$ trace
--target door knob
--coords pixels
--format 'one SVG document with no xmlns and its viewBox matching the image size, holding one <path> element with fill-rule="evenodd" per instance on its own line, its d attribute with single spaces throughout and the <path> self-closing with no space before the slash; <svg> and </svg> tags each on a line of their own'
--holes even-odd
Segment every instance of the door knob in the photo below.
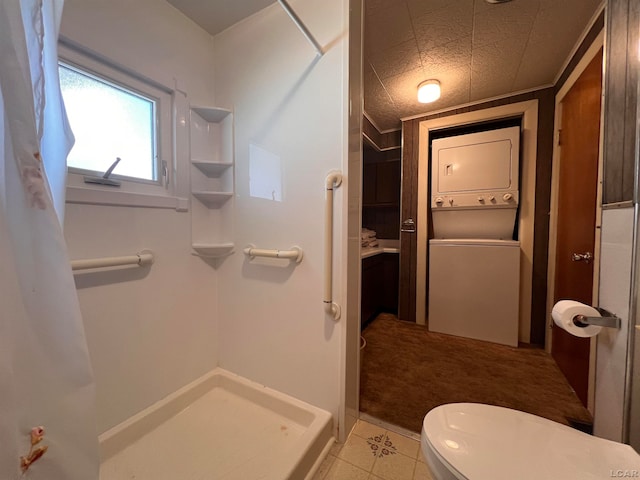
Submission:
<svg viewBox="0 0 640 480">
<path fill-rule="evenodd" d="M 581 261 L 586 263 L 590 263 L 593 258 L 593 256 L 590 252 L 586 252 L 584 253 L 572 253 L 571 258 L 572 262 L 579 262 Z"/>
<path fill-rule="evenodd" d="M 402 222 L 401 231 L 401 232 L 410 233 L 414 233 L 416 232 L 416 228 L 414 220 L 410 218 Z"/>
</svg>

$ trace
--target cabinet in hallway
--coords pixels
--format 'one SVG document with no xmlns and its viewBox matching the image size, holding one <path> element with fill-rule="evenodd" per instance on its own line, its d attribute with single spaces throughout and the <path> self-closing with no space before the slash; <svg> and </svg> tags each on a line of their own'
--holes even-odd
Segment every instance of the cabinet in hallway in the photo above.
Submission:
<svg viewBox="0 0 640 480">
<path fill-rule="evenodd" d="M 378 239 L 399 239 L 401 169 L 400 150 L 396 149 L 382 152 L 369 148 L 365 150 L 363 166 L 362 209 L 362 223 L 364 227 L 376 231 Z"/>
<path fill-rule="evenodd" d="M 382 253 L 362 259 L 361 308 L 361 327 L 363 328 L 381 312 L 397 313 L 398 303 L 398 284 L 399 270 L 398 253 Z"/>
<path fill-rule="evenodd" d="M 382 151 L 369 145 L 365 144 L 363 159 L 362 202 L 362 226 L 376 232 L 379 246 L 363 249 L 362 269 L 361 324 L 362 329 L 381 312 L 397 313 L 398 301 L 399 260 L 397 250 L 400 231 L 401 153 L 400 148 L 392 148 Z"/>
</svg>

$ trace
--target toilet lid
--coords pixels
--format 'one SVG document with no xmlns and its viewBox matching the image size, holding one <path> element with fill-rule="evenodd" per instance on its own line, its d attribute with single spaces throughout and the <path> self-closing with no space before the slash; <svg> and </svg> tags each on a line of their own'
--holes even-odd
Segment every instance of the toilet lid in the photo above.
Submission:
<svg viewBox="0 0 640 480">
<path fill-rule="evenodd" d="M 422 434 L 423 439 L 431 450 L 449 469 L 457 478 L 473 480 L 536 480 L 549 479 L 578 480 L 635 477 L 640 476 L 640 457 L 630 446 L 592 436 L 553 421 L 515 410 L 482 404 L 461 403 L 443 405 L 430 411 L 424 418 Z"/>
</svg>

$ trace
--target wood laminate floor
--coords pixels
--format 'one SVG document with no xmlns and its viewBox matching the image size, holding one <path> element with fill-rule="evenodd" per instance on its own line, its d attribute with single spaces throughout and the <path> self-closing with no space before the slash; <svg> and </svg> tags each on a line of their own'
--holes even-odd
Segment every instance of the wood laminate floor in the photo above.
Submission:
<svg viewBox="0 0 640 480">
<path fill-rule="evenodd" d="M 402 321 L 389 314 L 380 314 L 362 333 L 367 343 L 362 352 L 360 411 L 373 417 L 414 432 L 420 432 L 424 415 L 439 404 L 460 402 L 476 402 L 512 408 L 544 417 L 568 425 L 590 426 L 593 418 L 577 397 L 549 354 L 542 349 L 505 346 L 476 340 L 429 332 L 424 326 Z"/>
</svg>

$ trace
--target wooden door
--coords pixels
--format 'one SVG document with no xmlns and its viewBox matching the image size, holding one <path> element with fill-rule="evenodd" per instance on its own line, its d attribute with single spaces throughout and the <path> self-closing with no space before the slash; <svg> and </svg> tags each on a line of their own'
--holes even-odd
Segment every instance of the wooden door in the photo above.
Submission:
<svg viewBox="0 0 640 480">
<path fill-rule="evenodd" d="M 596 203 L 598 172 L 602 70 L 602 50 L 600 50 L 562 100 L 562 116 L 560 138 L 560 157 L 554 301 L 570 299 L 591 305 L 592 301 L 594 264 L 592 260 L 576 260 L 573 254 L 588 254 L 592 256 L 594 252 L 596 224 Z M 590 339 L 576 337 L 553 325 L 551 350 L 553 357 L 582 402 L 586 407 L 588 398 Z"/>
</svg>

